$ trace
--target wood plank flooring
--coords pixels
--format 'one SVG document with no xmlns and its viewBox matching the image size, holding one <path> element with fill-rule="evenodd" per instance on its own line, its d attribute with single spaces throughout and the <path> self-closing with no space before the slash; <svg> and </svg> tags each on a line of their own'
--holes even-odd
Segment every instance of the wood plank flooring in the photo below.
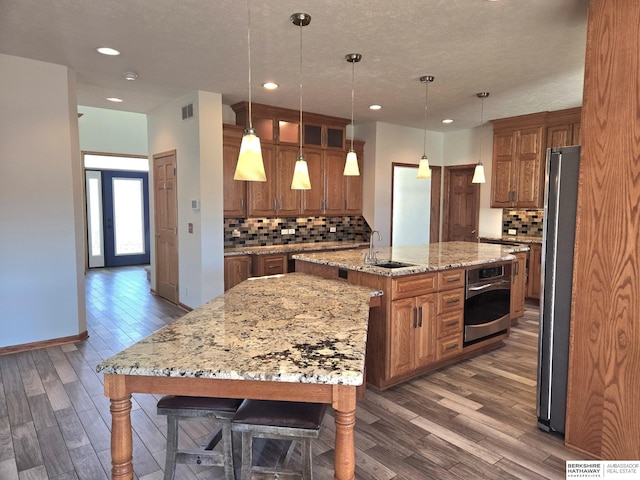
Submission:
<svg viewBox="0 0 640 480">
<path fill-rule="evenodd" d="M 565 479 L 565 460 L 586 458 L 579 453 L 564 446 L 562 439 L 539 431 L 536 426 L 535 406 L 538 311 L 536 305 L 527 305 L 525 316 L 505 342 L 505 347 L 426 375 L 383 392 L 367 390 L 366 398 L 358 403 L 356 433 L 356 478 L 360 480 Z M 182 309 L 150 294 L 145 272 L 141 267 L 91 270 L 86 277 L 87 315 L 89 338 L 81 343 L 0 356 L 0 480 L 98 480 L 110 478 L 110 422 L 109 403 L 103 394 L 102 376 L 95 373 L 96 364 L 183 315 Z M 166 418 L 154 414 L 158 396 L 135 394 L 132 413 L 135 476 L 141 480 L 161 480 L 163 476 Z M 316 480 L 332 480 L 334 425 L 329 413 L 314 449 L 314 471 Z M 223 478 L 221 468 L 178 465 L 176 476 L 180 480 L 215 480 Z M 211 427 L 204 422 L 189 422 L 181 425 L 180 442 L 193 445 L 203 442 Z M 262 459 L 267 461 L 277 458 L 277 444 L 263 445 Z"/>
</svg>

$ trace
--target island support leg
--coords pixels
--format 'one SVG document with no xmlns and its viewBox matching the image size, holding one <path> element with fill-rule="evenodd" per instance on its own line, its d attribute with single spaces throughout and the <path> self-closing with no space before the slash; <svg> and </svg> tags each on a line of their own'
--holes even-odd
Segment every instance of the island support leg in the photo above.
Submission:
<svg viewBox="0 0 640 480">
<path fill-rule="evenodd" d="M 333 392 L 333 401 L 332 406 L 335 411 L 335 418 L 336 434 L 335 441 L 334 480 L 354 480 L 355 476 L 355 439 L 354 435 L 356 404 L 356 387 L 350 386 L 341 386 L 335 385 Z"/>
<path fill-rule="evenodd" d="M 111 403 L 110 410 L 112 417 L 111 442 L 112 472 L 111 480 L 133 480 L 133 475 L 132 450 L 133 450 L 132 439 L 131 419 L 130 415 L 131 409 L 131 395 L 126 391 L 125 380 L 123 376 L 115 375 L 105 375 L 105 395 L 110 398 Z"/>
</svg>

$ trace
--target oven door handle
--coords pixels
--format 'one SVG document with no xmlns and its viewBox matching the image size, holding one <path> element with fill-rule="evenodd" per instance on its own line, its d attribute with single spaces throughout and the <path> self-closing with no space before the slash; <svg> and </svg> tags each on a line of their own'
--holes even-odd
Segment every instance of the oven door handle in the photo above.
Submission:
<svg viewBox="0 0 640 480">
<path fill-rule="evenodd" d="M 493 282 L 480 285 L 476 286 L 467 286 L 467 298 L 487 291 L 500 290 L 510 290 L 510 281 L 505 279 L 497 282 Z"/>
</svg>

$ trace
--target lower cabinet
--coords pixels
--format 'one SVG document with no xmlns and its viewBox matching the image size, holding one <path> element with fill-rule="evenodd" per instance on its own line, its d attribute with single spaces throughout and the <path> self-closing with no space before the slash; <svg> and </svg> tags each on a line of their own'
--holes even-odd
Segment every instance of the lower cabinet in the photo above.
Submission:
<svg viewBox="0 0 640 480">
<path fill-rule="evenodd" d="M 242 282 L 251 276 L 251 257 L 248 255 L 239 255 L 237 256 L 229 256 L 224 258 L 224 289 L 225 291 Z"/>
<path fill-rule="evenodd" d="M 392 309 L 390 335 L 390 376 L 392 377 L 407 373 L 421 366 L 435 361 L 435 317 L 437 297 L 435 293 L 416 297 L 392 301 Z"/>
<path fill-rule="evenodd" d="M 541 288 L 542 250 L 542 244 L 530 244 L 527 290 L 527 297 L 530 298 L 539 299 L 541 295 Z"/>
<path fill-rule="evenodd" d="M 288 272 L 288 256 L 286 252 L 281 254 L 257 255 L 253 255 L 253 268 L 252 272 L 253 276 L 261 276 L 283 274 Z"/>
<path fill-rule="evenodd" d="M 515 253 L 516 260 L 513 265 L 512 272 L 511 297 L 510 310 L 511 321 L 513 322 L 524 315 L 524 309 L 526 290 L 526 266 L 527 256 L 526 252 L 521 252 L 519 253 Z"/>
</svg>

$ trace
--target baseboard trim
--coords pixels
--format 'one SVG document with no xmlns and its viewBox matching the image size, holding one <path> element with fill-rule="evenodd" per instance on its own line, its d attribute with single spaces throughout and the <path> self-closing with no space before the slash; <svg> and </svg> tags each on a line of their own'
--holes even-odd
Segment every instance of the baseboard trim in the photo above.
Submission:
<svg viewBox="0 0 640 480">
<path fill-rule="evenodd" d="M 179 301 L 178 306 L 188 312 L 192 311 L 193 309 L 190 307 L 180 302 Z"/>
<path fill-rule="evenodd" d="M 86 330 L 77 335 L 41 341 L 4 347 L 0 347 L 0 355 L 5 355 L 45 348 L 73 343 L 85 340 L 89 337 L 88 333 Z"/>
</svg>

